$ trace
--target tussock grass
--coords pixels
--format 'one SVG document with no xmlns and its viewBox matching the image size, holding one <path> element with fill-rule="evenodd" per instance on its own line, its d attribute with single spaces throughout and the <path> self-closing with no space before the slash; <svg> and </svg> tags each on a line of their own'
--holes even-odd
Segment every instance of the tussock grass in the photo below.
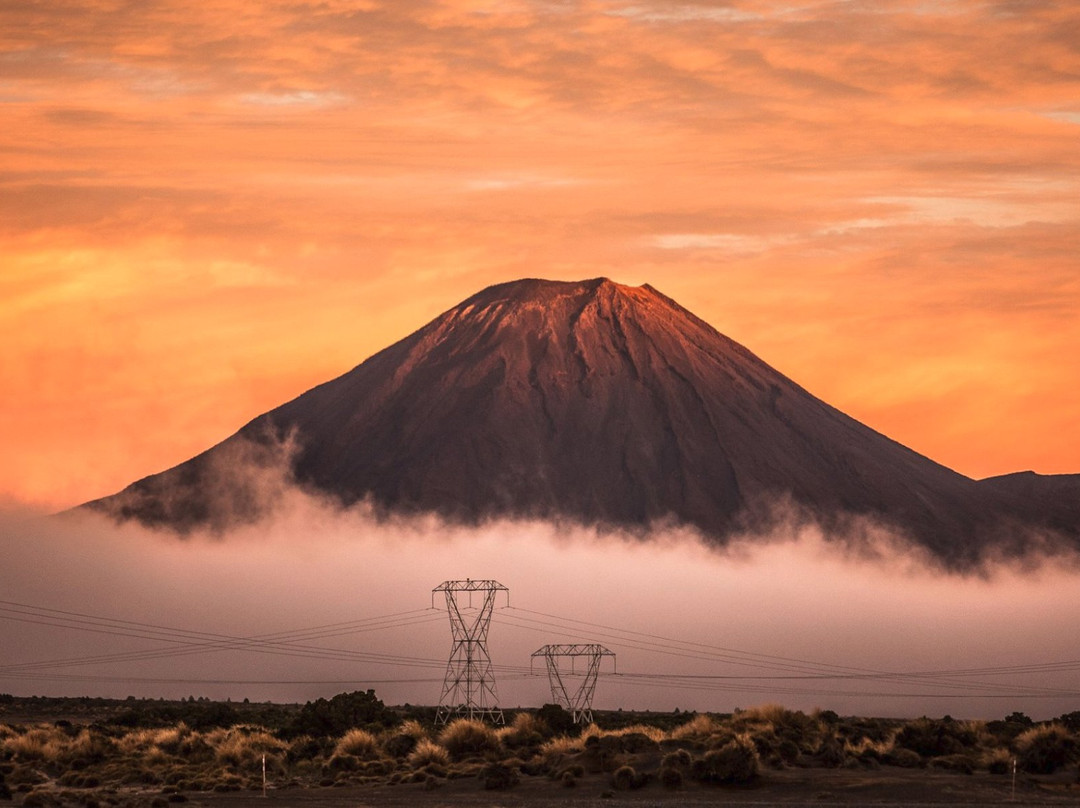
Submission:
<svg viewBox="0 0 1080 808">
<path fill-rule="evenodd" d="M 692 775 L 701 782 L 721 784 L 740 784 L 752 782 L 758 778 L 760 771 L 760 759 L 752 739 L 745 735 L 740 735 L 720 748 L 709 751 L 701 759 L 695 760 L 692 769 Z"/>
<path fill-rule="evenodd" d="M 379 744 L 376 736 L 366 730 L 359 728 L 354 728 L 345 733 L 337 743 L 334 750 L 334 755 L 350 755 L 362 760 L 371 760 L 377 758 L 379 753 Z"/>
<path fill-rule="evenodd" d="M 700 714 L 672 730 L 668 736 L 673 740 L 705 740 L 717 733 L 721 728 L 719 723 L 713 718 L 706 714 Z"/>
<path fill-rule="evenodd" d="M 597 730 L 595 734 L 599 737 L 624 737 L 632 735 L 642 735 L 655 743 L 659 743 L 665 740 L 669 737 L 668 733 L 662 729 L 654 726 L 642 724 L 633 725 L 613 730 Z M 592 730 L 595 725 L 591 725 L 589 730 Z"/>
<path fill-rule="evenodd" d="M 439 736 L 439 742 L 449 753 L 453 760 L 462 760 L 469 757 L 489 755 L 499 752 L 501 744 L 495 730 L 484 722 L 467 719 L 459 719 L 449 723 Z"/>
<path fill-rule="evenodd" d="M 985 750 L 979 760 L 979 766 L 992 774 L 1002 775 L 1011 773 L 1012 767 L 1013 755 L 1008 749 L 1002 748 Z"/>
<path fill-rule="evenodd" d="M 3 751 L 19 760 L 28 761 L 41 761 L 54 762 L 61 758 L 66 739 L 63 733 L 54 728 L 38 727 L 31 729 L 20 735 L 15 735 L 5 738 L 2 744 Z"/>
<path fill-rule="evenodd" d="M 240 767 L 253 766 L 265 754 L 276 759 L 278 755 L 282 755 L 288 748 L 287 744 L 264 730 L 243 726 L 239 726 L 226 730 L 215 730 L 205 738 L 213 749 L 215 757 L 219 762 Z"/>
<path fill-rule="evenodd" d="M 429 766 L 434 765 L 444 768 L 450 764 L 450 754 L 444 747 L 424 737 L 416 743 L 415 747 L 406 758 L 408 765 L 414 769 L 418 769 Z"/>
<path fill-rule="evenodd" d="M 735 719 L 741 722 L 772 725 L 783 724 L 790 711 L 778 703 L 766 703 L 766 704 L 750 707 L 736 714 Z"/>
<path fill-rule="evenodd" d="M 540 746 L 538 753 L 547 768 L 555 768 L 564 758 L 584 751 L 585 741 L 583 737 L 574 738 L 567 736 L 558 736 L 547 741 Z"/>
<path fill-rule="evenodd" d="M 538 746 L 552 734 L 546 722 L 535 715 L 527 712 L 519 712 L 510 725 L 497 730 L 497 735 L 504 746 L 514 748 L 529 746 Z"/>
<path fill-rule="evenodd" d="M 1024 771 L 1037 774 L 1050 774 L 1077 760 L 1080 755 L 1080 747 L 1075 736 L 1059 722 L 1034 727 L 1020 734 L 1014 743 L 1017 753 L 1018 767 Z"/>
</svg>

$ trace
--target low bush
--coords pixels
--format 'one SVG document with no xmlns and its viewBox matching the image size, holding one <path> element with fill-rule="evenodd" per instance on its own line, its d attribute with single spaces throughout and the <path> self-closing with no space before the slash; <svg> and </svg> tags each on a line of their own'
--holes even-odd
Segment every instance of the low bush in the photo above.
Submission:
<svg viewBox="0 0 1080 808">
<path fill-rule="evenodd" d="M 1034 727 L 1020 734 L 1016 739 L 1017 759 L 1019 768 L 1026 772 L 1040 774 L 1050 774 L 1077 760 L 1078 746 L 1076 739 L 1064 726 L 1055 723 Z"/>
<path fill-rule="evenodd" d="M 903 768 L 917 768 L 923 765 L 923 758 L 916 752 L 906 748 L 894 748 L 885 757 L 883 761 L 886 764 Z"/>
<path fill-rule="evenodd" d="M 680 749 L 664 755 L 661 760 L 661 768 L 671 768 L 685 770 L 689 769 L 692 763 L 692 757 L 689 752 L 684 749 Z"/>
<path fill-rule="evenodd" d="M 999 748 L 986 751 L 983 755 L 980 762 L 982 767 L 986 769 L 989 773 L 997 775 L 1003 775 L 1011 773 L 1012 769 L 1013 755 L 1006 749 Z"/>
<path fill-rule="evenodd" d="M 973 758 L 967 755 L 959 754 L 935 757 L 931 762 L 934 769 L 938 769 L 966 774 L 973 774 L 975 770 L 975 762 Z"/>
<path fill-rule="evenodd" d="M 897 747 L 909 749 L 924 757 L 934 757 L 959 754 L 974 749 L 979 739 L 970 724 L 956 721 L 947 716 L 943 719 L 935 720 L 923 717 L 906 723 L 896 735 L 894 743 Z"/>
<path fill-rule="evenodd" d="M 501 763 L 490 763 L 483 767 L 478 775 L 486 790 L 506 790 L 517 784 L 519 780 L 516 770 L 512 767 Z"/>
<path fill-rule="evenodd" d="M 836 737 L 828 737 L 823 739 L 815 754 L 816 758 L 821 765 L 827 768 L 838 768 L 844 764 L 847 758 L 844 746 Z"/>
<path fill-rule="evenodd" d="M 450 764 L 450 755 L 445 748 L 427 739 L 423 739 L 418 742 L 406 759 L 410 767 L 417 769 L 434 764 L 445 767 Z"/>
<path fill-rule="evenodd" d="M 513 749 L 518 749 L 528 747 L 539 747 L 545 740 L 551 736 L 551 730 L 545 722 L 532 713 L 526 712 L 519 712 L 514 718 L 511 725 L 498 731 L 498 735 L 504 746 Z"/>
<path fill-rule="evenodd" d="M 500 744 L 494 728 L 478 720 L 459 719 L 452 722 L 440 733 L 439 742 L 449 753 L 452 759 L 457 760 L 499 752 Z"/>
<path fill-rule="evenodd" d="M 368 731 L 357 727 L 346 732 L 337 743 L 334 750 L 334 755 L 350 755 L 362 760 L 370 760 L 378 757 L 379 745 L 375 736 Z"/>
<path fill-rule="evenodd" d="M 288 736 L 309 735 L 338 736 L 355 727 L 394 727 L 400 720 L 395 712 L 386 708 L 382 701 L 376 697 L 374 690 L 338 694 L 329 700 L 321 698 L 305 704 L 286 731 Z"/>
<path fill-rule="evenodd" d="M 685 723 L 675 728 L 669 733 L 669 737 L 674 740 L 695 740 L 704 742 L 719 731 L 720 726 L 716 720 L 707 714 L 698 714 Z"/>
<path fill-rule="evenodd" d="M 722 747 L 708 752 L 700 759 L 694 761 L 691 773 L 700 782 L 722 784 L 742 784 L 752 782 L 758 778 L 760 770 L 760 762 L 754 743 L 744 736 L 739 736 Z"/>
<path fill-rule="evenodd" d="M 611 779 L 612 786 L 617 790 L 630 790 L 637 773 L 631 766 L 625 765 L 615 770 Z"/>
<path fill-rule="evenodd" d="M 680 790 L 683 786 L 683 772 L 678 768 L 667 766 L 662 766 L 660 770 L 659 777 L 660 783 L 665 789 L 672 790 Z"/>
<path fill-rule="evenodd" d="M 263 730 L 245 726 L 239 726 L 226 730 L 215 730 L 206 737 L 206 741 L 212 746 L 216 757 L 220 762 L 240 767 L 244 766 L 248 767 L 253 766 L 260 762 L 263 755 L 276 756 L 284 753 L 289 746 L 283 741 Z"/>
<path fill-rule="evenodd" d="M 536 717 L 548 730 L 549 735 L 564 735 L 575 734 L 580 731 L 580 727 L 574 723 L 572 714 L 558 704 L 545 704 L 536 712 Z"/>
</svg>

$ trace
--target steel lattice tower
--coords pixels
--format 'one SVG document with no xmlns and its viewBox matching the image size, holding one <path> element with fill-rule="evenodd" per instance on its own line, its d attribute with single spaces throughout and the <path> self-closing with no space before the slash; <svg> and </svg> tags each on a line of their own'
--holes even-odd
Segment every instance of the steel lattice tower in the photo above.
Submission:
<svg viewBox="0 0 1080 808">
<path fill-rule="evenodd" d="M 545 659 L 554 702 L 568 710 L 572 715 L 575 724 L 592 723 L 593 719 L 591 706 L 596 687 L 602 660 L 606 655 L 615 660 L 615 654 L 601 645 L 595 644 L 574 644 L 570 645 L 546 645 L 532 654 L 532 658 L 542 657 Z M 583 680 L 571 698 L 563 679 L 566 674 L 577 675 L 573 670 L 573 665 L 578 658 L 584 658 L 586 662 L 586 670 L 583 675 Z M 559 660 L 565 658 L 571 659 L 571 671 L 565 672 L 560 669 Z"/>
<path fill-rule="evenodd" d="M 436 592 L 444 592 L 452 631 L 453 643 L 436 717 L 436 724 L 444 724 L 453 716 L 484 720 L 497 724 L 506 723 L 503 714 L 499 708 L 491 662 L 486 643 L 498 592 L 505 592 L 509 603 L 509 589 L 495 580 L 467 580 L 445 581 L 432 591 L 433 605 Z M 474 607 L 474 597 L 481 600 L 479 607 Z"/>
</svg>

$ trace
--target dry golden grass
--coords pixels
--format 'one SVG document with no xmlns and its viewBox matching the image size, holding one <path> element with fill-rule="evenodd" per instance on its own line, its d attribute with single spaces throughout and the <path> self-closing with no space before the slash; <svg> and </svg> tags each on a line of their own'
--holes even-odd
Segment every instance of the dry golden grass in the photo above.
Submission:
<svg viewBox="0 0 1080 808">
<path fill-rule="evenodd" d="M 737 714 L 737 718 L 741 719 L 749 723 L 757 723 L 774 725 L 783 723 L 788 713 L 787 709 L 778 703 L 767 703 L 750 707 Z"/>
<path fill-rule="evenodd" d="M 127 733 L 117 741 L 117 745 L 122 752 L 132 754 L 142 751 L 149 751 L 154 747 L 171 754 L 175 754 L 179 752 L 184 741 L 197 734 L 182 722 L 173 727 L 135 730 Z"/>
<path fill-rule="evenodd" d="M 396 729 L 396 733 L 412 737 L 418 741 L 429 738 L 428 733 L 418 721 L 414 720 L 407 720 Z"/>
<path fill-rule="evenodd" d="M 66 738 L 63 733 L 55 728 L 38 727 L 31 729 L 20 735 L 15 735 L 5 738 L 2 744 L 3 750 L 21 760 L 35 760 L 54 761 L 60 758 L 65 744 Z"/>
<path fill-rule="evenodd" d="M 379 751 L 379 745 L 376 736 L 370 732 L 360 728 L 354 728 L 345 733 L 335 746 L 334 755 L 351 755 L 362 760 L 370 760 L 378 757 Z"/>
<path fill-rule="evenodd" d="M 466 719 L 459 719 L 448 724 L 439 736 L 439 742 L 450 754 L 453 759 L 460 760 L 469 757 L 498 752 L 501 747 L 500 741 L 494 729 L 482 721 Z"/>
<path fill-rule="evenodd" d="M 598 730 L 594 724 L 584 731 L 582 737 L 593 735 L 600 737 L 615 737 L 636 734 L 644 735 L 658 744 L 669 737 L 667 732 L 657 727 L 643 724 L 637 724 L 612 730 Z"/>
<path fill-rule="evenodd" d="M 204 737 L 210 745 L 218 761 L 236 766 L 251 766 L 265 754 L 274 757 L 285 752 L 289 745 L 264 730 L 243 726 L 239 726 L 226 730 L 215 730 Z"/>
<path fill-rule="evenodd" d="M 497 730 L 497 735 L 505 745 L 514 746 L 540 744 L 550 732 L 547 724 L 532 713 L 519 712 L 510 725 Z"/>
<path fill-rule="evenodd" d="M 411 768 L 418 769 L 433 764 L 444 767 L 450 764 L 450 755 L 444 747 L 426 738 L 418 741 L 416 746 L 406 759 Z"/>
<path fill-rule="evenodd" d="M 572 738 L 568 736 L 558 736 L 547 741 L 540 746 L 538 752 L 539 756 L 546 766 L 551 767 L 557 766 L 564 758 L 584 751 L 585 737 Z"/>
<path fill-rule="evenodd" d="M 875 755 L 880 759 L 885 757 L 893 751 L 895 743 L 895 733 L 891 733 L 889 737 L 880 741 L 875 741 L 867 737 L 862 737 L 855 741 L 848 739 L 844 741 L 843 750 L 846 756 L 858 758 L 868 753 Z"/>
<path fill-rule="evenodd" d="M 721 726 L 715 719 L 708 715 L 702 714 L 696 716 L 685 723 L 675 728 L 668 734 L 672 740 L 705 740 L 718 732 Z"/>
</svg>

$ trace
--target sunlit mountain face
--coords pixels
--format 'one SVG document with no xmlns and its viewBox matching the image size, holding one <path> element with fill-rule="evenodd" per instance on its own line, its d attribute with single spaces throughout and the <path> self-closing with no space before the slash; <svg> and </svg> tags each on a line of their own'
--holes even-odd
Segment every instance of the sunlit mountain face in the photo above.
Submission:
<svg viewBox="0 0 1080 808">
<path fill-rule="evenodd" d="M 219 531 L 268 516 L 286 488 L 295 487 L 345 507 L 362 502 L 384 516 L 431 513 L 455 523 L 476 524 L 492 518 L 542 519 L 636 531 L 645 538 L 657 526 L 685 526 L 715 545 L 780 521 L 814 522 L 837 541 L 858 542 L 882 533 L 914 542 L 947 566 L 967 567 L 988 555 L 1018 555 L 1037 543 L 1076 542 L 1078 476 L 1015 475 L 979 482 L 950 470 L 859 423 L 817 398 L 657 290 L 596 279 L 579 282 L 524 280 L 488 287 L 346 373 L 255 419 L 226 441 L 172 469 L 139 481 L 115 495 L 88 504 L 117 518 L 182 532 L 203 528 Z"/>
</svg>

